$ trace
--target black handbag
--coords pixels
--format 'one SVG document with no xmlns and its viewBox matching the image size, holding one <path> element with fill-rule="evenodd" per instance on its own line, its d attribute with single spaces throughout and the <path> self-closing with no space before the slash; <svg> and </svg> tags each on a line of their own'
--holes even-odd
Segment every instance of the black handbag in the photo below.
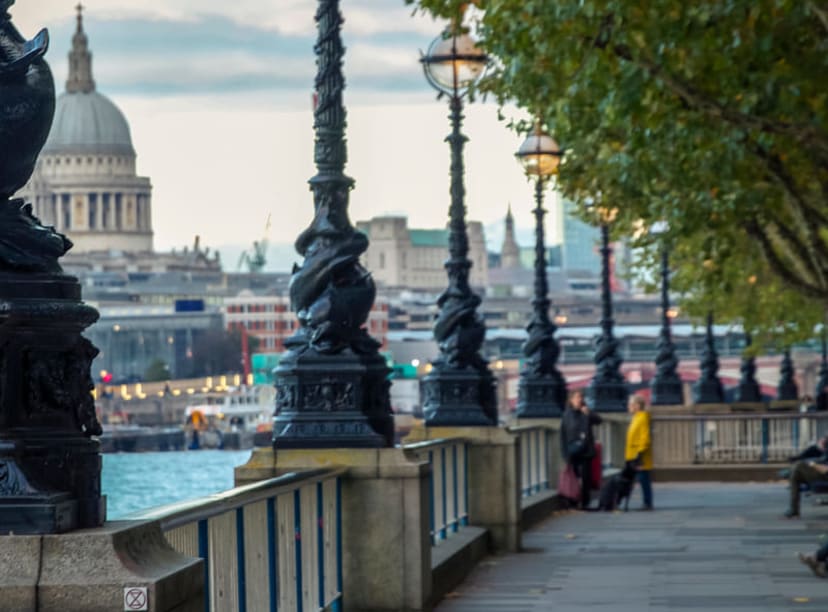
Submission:
<svg viewBox="0 0 828 612">
<path fill-rule="evenodd" d="M 588 442 L 586 435 L 582 433 L 581 437 L 569 442 L 567 449 L 568 457 L 572 460 L 586 460 L 594 457 L 594 449 Z"/>
</svg>

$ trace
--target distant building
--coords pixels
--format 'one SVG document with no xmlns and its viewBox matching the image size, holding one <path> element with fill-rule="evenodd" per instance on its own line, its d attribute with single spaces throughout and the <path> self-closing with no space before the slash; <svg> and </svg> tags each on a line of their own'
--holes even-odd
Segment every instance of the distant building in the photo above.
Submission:
<svg viewBox="0 0 828 612">
<path fill-rule="evenodd" d="M 557 270 L 561 270 L 561 257 L 562 259 L 561 245 L 555 245 L 553 246 L 547 246 L 546 255 L 547 268 Z M 534 246 L 530 247 L 520 247 L 520 258 L 521 266 L 530 269 L 534 268 L 536 255 Z"/>
<path fill-rule="evenodd" d="M 156 273 L 186 270 L 203 270 L 222 271 L 218 253 L 200 249 L 197 239 L 194 250 L 160 254 L 153 251 L 152 190 L 150 179 L 137 175 L 135 151 L 128 122 L 118 107 L 97 89 L 92 70 L 92 58 L 79 6 L 76 28 L 69 57 L 69 73 L 64 92 L 57 98 L 54 121 L 31 178 L 19 195 L 32 203 L 35 215 L 46 225 L 51 225 L 70 238 L 74 246 L 60 262 L 67 272 L 73 274 L 125 272 Z"/>
<path fill-rule="evenodd" d="M 201 248 L 197 235 L 193 247 L 169 252 L 141 252 L 114 250 L 79 253 L 71 251 L 60 261 L 65 271 L 81 278 L 84 284 L 95 283 L 102 277 L 109 277 L 114 273 L 126 274 L 133 282 L 150 279 L 155 275 L 182 273 L 207 279 L 221 279 L 223 275 L 218 251 L 213 251 L 209 248 Z"/>
<path fill-rule="evenodd" d="M 483 305 L 484 317 L 490 317 L 489 309 L 493 300 L 505 298 L 529 298 L 534 295 L 535 261 L 535 247 L 520 247 L 516 239 L 513 215 L 509 206 L 504 225 L 504 239 L 500 254 L 489 259 L 500 264 L 489 268 L 489 278 L 486 293 L 486 301 Z M 547 258 L 547 280 L 550 290 L 554 293 L 567 291 L 567 280 L 558 267 L 551 267 Z M 522 312 L 510 313 L 510 321 L 522 324 L 524 319 Z M 547 249 L 547 255 L 551 250 Z"/>
<path fill-rule="evenodd" d="M 92 366 L 92 377 L 98 381 L 104 371 L 111 374 L 116 384 L 142 381 L 149 365 L 160 359 L 169 369 L 171 378 L 187 377 L 192 368 L 193 348 L 199 337 L 211 330 L 220 329 L 221 321 L 221 310 L 202 301 L 199 307 L 180 309 L 176 305 L 160 306 L 139 304 L 129 305 L 97 305 L 100 315 L 99 321 L 84 333 L 100 351 Z"/>
<path fill-rule="evenodd" d="M 69 59 L 69 73 L 65 91 L 57 99 L 54 122 L 32 178 L 24 193 L 33 203 L 36 215 L 45 223 L 68 235 L 75 245 L 74 252 L 85 252 L 102 250 L 151 251 L 153 244 L 150 179 L 136 175 L 136 157 L 127 120 L 115 104 L 97 90 L 92 71 L 92 57 L 79 11 Z"/>
<path fill-rule="evenodd" d="M 364 263 L 377 283 L 389 287 L 403 287 L 416 290 L 440 290 L 448 284 L 444 263 L 449 257 L 449 229 L 416 229 L 407 227 L 407 217 L 395 216 L 381 216 L 357 223 L 357 228 L 367 234 L 371 243 L 363 258 Z M 488 264 L 483 227 L 480 222 L 470 221 L 467 225 L 469 244 L 468 258 L 471 262 L 470 283 L 476 287 L 485 287 L 488 275 Z"/>
<path fill-rule="evenodd" d="M 294 312 L 290 311 L 290 298 L 286 295 L 257 295 L 251 291 L 243 291 L 237 296 L 225 298 L 223 307 L 225 328 L 229 330 L 244 328 L 250 336 L 256 337 L 259 341 L 258 352 L 267 353 L 279 353 L 285 350 L 284 341 L 295 333 L 299 328 L 299 322 Z M 387 301 L 378 298 L 372 306 L 366 326 L 368 333 L 386 348 L 389 322 L 389 307 Z"/>
<path fill-rule="evenodd" d="M 522 264 L 520 258 L 520 249 L 517 243 L 515 233 L 514 220 L 510 205 L 505 220 L 504 240 L 501 248 L 500 263 L 500 268 L 510 269 L 521 268 Z"/>
<path fill-rule="evenodd" d="M 601 261 L 597 246 L 600 239 L 600 230 L 583 222 L 574 216 L 575 204 L 569 201 L 563 201 L 563 223 L 562 265 L 568 276 L 573 277 L 599 277 L 601 272 Z"/>
</svg>

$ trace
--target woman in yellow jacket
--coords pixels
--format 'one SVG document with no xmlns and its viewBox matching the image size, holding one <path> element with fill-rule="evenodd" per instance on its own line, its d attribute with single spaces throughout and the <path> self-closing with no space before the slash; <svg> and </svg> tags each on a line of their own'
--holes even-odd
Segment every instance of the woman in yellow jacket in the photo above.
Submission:
<svg viewBox="0 0 828 612">
<path fill-rule="evenodd" d="M 628 411 L 632 416 L 627 433 L 625 452 L 626 461 L 637 461 L 637 473 L 639 482 L 641 486 L 644 501 L 643 510 L 653 510 L 652 488 L 650 475 L 653 465 L 651 445 L 650 416 L 646 409 L 646 403 L 643 397 L 635 394 L 629 397 Z"/>
</svg>

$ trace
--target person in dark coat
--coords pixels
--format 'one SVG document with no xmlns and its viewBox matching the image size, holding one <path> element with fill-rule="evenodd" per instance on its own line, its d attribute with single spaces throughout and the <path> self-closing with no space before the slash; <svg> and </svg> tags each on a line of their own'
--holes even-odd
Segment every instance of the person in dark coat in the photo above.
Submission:
<svg viewBox="0 0 828 612">
<path fill-rule="evenodd" d="M 589 507 L 592 485 L 591 464 L 596 452 L 593 426 L 602 423 L 601 417 L 590 410 L 585 401 L 583 391 L 574 389 L 570 394 L 567 407 L 562 417 L 560 435 L 562 458 L 572 466 L 576 475 L 581 481 L 581 494 L 580 507 L 585 510 Z"/>
<path fill-rule="evenodd" d="M 817 443 L 816 448 L 806 449 L 801 455 L 803 459 L 798 460 L 791 469 L 788 477 L 789 481 L 790 502 L 784 516 L 788 518 L 798 518 L 800 514 L 800 507 L 801 485 L 809 485 L 821 481 L 828 481 L 828 450 L 826 446 L 827 438 L 821 438 Z M 791 459 L 798 459 L 797 456 Z"/>
<path fill-rule="evenodd" d="M 789 457 L 788 461 L 792 463 L 805 460 L 812 459 L 816 460 L 819 459 L 824 458 L 828 459 L 828 436 L 823 436 L 814 444 L 807 447 L 799 454 Z"/>
</svg>

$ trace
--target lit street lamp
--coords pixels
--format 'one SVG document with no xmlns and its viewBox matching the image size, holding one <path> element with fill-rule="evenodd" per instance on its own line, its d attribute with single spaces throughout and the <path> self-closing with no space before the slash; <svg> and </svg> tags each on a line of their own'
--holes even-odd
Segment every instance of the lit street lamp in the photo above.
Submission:
<svg viewBox="0 0 828 612">
<path fill-rule="evenodd" d="M 610 257 L 612 253 L 609 237 L 609 227 L 617 215 L 617 209 L 600 207 L 593 204 L 588 207 L 594 211 L 600 223 L 601 241 L 602 281 L 602 317 L 600 323 L 602 332 L 597 341 L 594 357 L 596 372 L 587 390 L 587 396 L 591 407 L 595 410 L 603 412 L 626 412 L 629 391 L 620 369 L 623 360 L 619 353 L 619 343 L 613 334 L 614 321 L 610 280 Z"/>
<path fill-rule="evenodd" d="M 543 207 L 544 189 L 548 181 L 557 171 L 562 153 L 556 142 L 537 123 L 534 132 L 525 140 L 516 154 L 528 177 L 535 180 L 535 204 L 534 212 L 536 226 L 534 297 L 532 301 L 533 311 L 531 319 L 527 327 L 528 337 L 523 347 L 523 351 L 526 358 L 520 376 L 518 391 L 517 416 L 524 418 L 540 418 L 559 417 L 564 409 L 566 400 L 566 383 L 557 366 L 560 349 L 554 335 L 557 328 L 549 317 L 549 308 L 546 253 L 544 234 L 544 216 L 546 212 Z"/>
<path fill-rule="evenodd" d="M 447 138 L 451 151 L 451 202 L 449 210 L 449 259 L 445 262 L 448 278 L 448 287 L 439 297 L 437 303 L 439 309 L 433 329 L 440 353 L 423 382 L 423 412 L 426 425 L 490 426 L 498 424 L 494 377 L 480 352 L 485 336 L 485 325 L 477 309 L 481 301 L 469 286 L 470 261 L 466 221 L 463 155 L 463 148 L 467 139 L 461 132 L 463 99 L 469 87 L 480 77 L 488 63 L 488 59 L 468 34 L 459 34 L 455 25 L 432 42 L 426 55 L 421 58 L 427 80 L 436 89 L 449 97 L 452 132 Z"/>
</svg>

